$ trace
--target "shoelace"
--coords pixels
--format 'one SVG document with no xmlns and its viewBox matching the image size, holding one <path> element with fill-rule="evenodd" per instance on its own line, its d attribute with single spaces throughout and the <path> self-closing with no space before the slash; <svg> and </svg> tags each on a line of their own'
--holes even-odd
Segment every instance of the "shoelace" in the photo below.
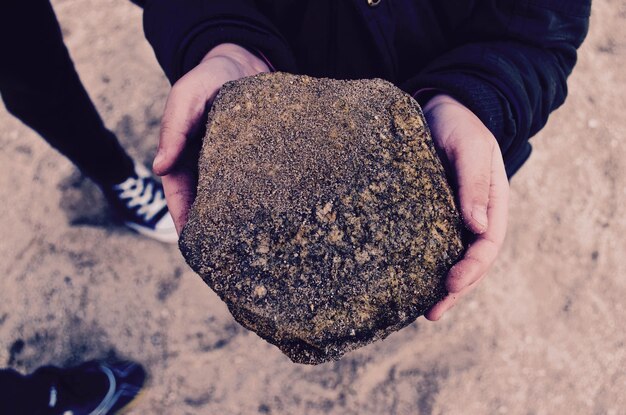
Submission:
<svg viewBox="0 0 626 415">
<path fill-rule="evenodd" d="M 116 190 L 120 191 L 119 198 L 126 201 L 126 205 L 131 209 L 140 206 L 136 213 L 138 216 L 142 217 L 147 221 L 149 221 L 166 206 L 166 201 L 163 193 L 161 189 L 155 189 L 154 183 L 148 178 L 140 177 L 130 177 L 121 184 L 115 186 Z"/>
</svg>

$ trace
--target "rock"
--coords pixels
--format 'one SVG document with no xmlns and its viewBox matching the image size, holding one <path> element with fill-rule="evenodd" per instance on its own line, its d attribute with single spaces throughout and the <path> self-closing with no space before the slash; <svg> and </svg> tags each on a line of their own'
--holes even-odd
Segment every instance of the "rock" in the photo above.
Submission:
<svg viewBox="0 0 626 415">
<path fill-rule="evenodd" d="M 199 163 L 198 193 L 180 240 L 180 248 L 188 263 L 226 303 L 236 320 L 279 348 L 295 362 L 315 364 L 341 357 L 345 352 L 383 338 L 409 324 L 445 295 L 443 277 L 462 254 L 462 222 L 419 106 L 411 97 L 384 80 L 343 81 L 275 73 L 246 78 L 223 86 L 211 110 Z"/>
</svg>

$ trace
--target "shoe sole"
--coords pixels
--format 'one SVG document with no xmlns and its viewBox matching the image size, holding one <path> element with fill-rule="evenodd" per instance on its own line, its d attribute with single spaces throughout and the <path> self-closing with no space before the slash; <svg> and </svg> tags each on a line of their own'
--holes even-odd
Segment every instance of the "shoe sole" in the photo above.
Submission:
<svg viewBox="0 0 626 415">
<path fill-rule="evenodd" d="M 123 407 L 116 412 L 114 413 L 117 415 L 127 415 L 136 408 L 136 407 L 138 403 L 146 394 L 146 393 L 143 387 L 133 398 L 131 401 L 130 401 Z"/>
<path fill-rule="evenodd" d="M 150 230 L 143 227 L 137 225 L 131 222 L 124 222 L 125 226 L 140 234 L 151 238 L 164 243 L 173 244 L 178 243 L 179 238 L 176 232 L 162 232 Z"/>
</svg>

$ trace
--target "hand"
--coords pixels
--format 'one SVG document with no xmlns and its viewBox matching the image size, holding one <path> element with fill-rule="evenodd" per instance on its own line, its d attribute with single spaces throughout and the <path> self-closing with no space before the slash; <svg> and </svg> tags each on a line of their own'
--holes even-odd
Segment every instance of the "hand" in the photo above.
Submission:
<svg viewBox="0 0 626 415">
<path fill-rule="evenodd" d="M 451 268 L 446 278 L 447 296 L 431 308 L 425 316 L 428 320 L 436 321 L 462 297 L 473 289 L 485 276 L 494 262 L 505 238 L 508 215 L 508 200 L 509 186 L 500 149 L 494 137 L 477 116 L 459 102 L 447 95 L 435 95 L 425 106 L 423 110 L 444 165 L 454 179 L 463 220 L 466 226 L 475 236 L 464 254 L 463 258 Z"/>
<path fill-rule="evenodd" d="M 267 64 L 244 48 L 234 44 L 221 44 L 212 49 L 197 66 L 175 83 L 168 96 L 161 124 L 159 147 L 153 165 L 154 172 L 161 177 L 168 206 L 179 235 L 187 219 L 189 210 L 195 197 L 197 182 L 197 162 L 202 138 L 206 125 L 206 115 L 221 86 L 226 82 L 269 71 Z"/>
</svg>

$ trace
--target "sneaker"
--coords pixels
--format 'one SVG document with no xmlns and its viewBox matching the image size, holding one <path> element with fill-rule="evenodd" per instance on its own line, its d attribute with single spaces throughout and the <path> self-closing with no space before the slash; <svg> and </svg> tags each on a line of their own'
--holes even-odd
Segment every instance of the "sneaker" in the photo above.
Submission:
<svg viewBox="0 0 626 415">
<path fill-rule="evenodd" d="M 59 383 L 51 388 L 50 395 L 49 412 L 53 414 L 66 415 L 104 415 L 115 414 L 123 408 L 127 410 L 128 406 L 140 393 L 146 378 L 146 372 L 139 364 L 132 362 L 125 362 L 107 363 L 91 361 L 71 370 L 71 377 L 61 371 Z M 85 390 L 85 385 L 78 384 L 82 378 L 83 382 L 92 383 L 91 389 Z M 93 379 L 101 379 L 96 384 Z M 69 377 L 69 381 L 63 377 Z"/>
<path fill-rule="evenodd" d="M 162 186 L 143 165 L 136 163 L 134 175 L 129 177 L 121 183 L 104 190 L 105 195 L 126 226 L 141 234 L 165 243 L 177 243 L 178 235 L 168 210 Z"/>
</svg>

